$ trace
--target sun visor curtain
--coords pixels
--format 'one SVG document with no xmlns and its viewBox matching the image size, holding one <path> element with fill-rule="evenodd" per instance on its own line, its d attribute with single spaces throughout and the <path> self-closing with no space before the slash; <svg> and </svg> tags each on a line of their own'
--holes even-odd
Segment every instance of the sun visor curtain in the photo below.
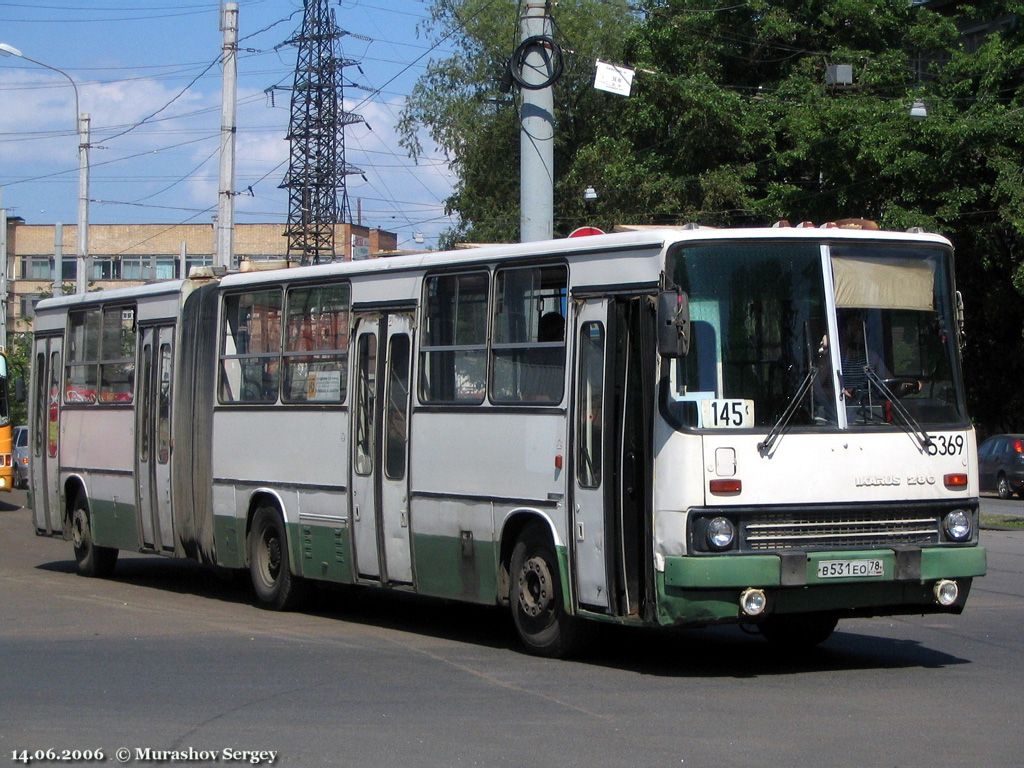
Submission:
<svg viewBox="0 0 1024 768">
<path fill-rule="evenodd" d="M 832 262 L 837 308 L 864 308 L 930 311 L 934 309 L 933 298 L 934 294 L 935 266 L 931 261 L 915 259 L 885 259 L 833 257 Z"/>
</svg>

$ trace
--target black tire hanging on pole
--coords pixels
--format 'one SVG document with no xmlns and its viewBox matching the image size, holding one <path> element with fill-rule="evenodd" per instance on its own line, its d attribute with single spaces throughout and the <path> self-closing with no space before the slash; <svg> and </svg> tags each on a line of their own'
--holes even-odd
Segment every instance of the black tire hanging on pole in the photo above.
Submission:
<svg viewBox="0 0 1024 768">
<path fill-rule="evenodd" d="M 560 79 L 564 71 L 564 60 L 562 50 L 554 39 L 546 35 L 535 35 L 526 38 L 518 45 L 508 63 L 508 71 L 512 78 L 520 88 L 528 90 L 541 90 L 549 87 Z M 525 80 L 522 74 L 529 53 L 536 47 L 550 50 L 552 63 L 549 69 L 549 75 L 545 80 L 539 83 L 531 83 Z"/>
</svg>

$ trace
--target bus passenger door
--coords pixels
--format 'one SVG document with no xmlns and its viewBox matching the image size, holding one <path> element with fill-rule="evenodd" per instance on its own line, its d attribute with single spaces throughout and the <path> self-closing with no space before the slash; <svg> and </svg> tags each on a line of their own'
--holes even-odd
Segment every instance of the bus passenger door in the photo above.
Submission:
<svg viewBox="0 0 1024 768">
<path fill-rule="evenodd" d="M 407 456 L 412 317 L 408 314 L 369 314 L 360 318 L 356 338 L 356 371 L 355 398 L 352 416 L 352 514 L 357 576 L 393 583 L 412 583 L 411 552 L 408 515 Z"/>
<path fill-rule="evenodd" d="M 171 388 L 174 330 L 173 326 L 154 326 L 141 329 L 140 359 L 137 366 L 136 421 L 136 470 L 140 524 L 144 546 L 168 552 L 174 552 L 174 536 L 170 494 L 171 490 L 170 464 Z"/>
<path fill-rule="evenodd" d="M 651 605 L 648 596 L 653 580 L 650 574 L 650 450 L 653 392 L 653 325 L 645 313 L 647 305 L 640 296 L 613 299 L 590 299 L 578 304 L 576 331 L 577 350 L 574 375 L 572 536 L 577 600 L 584 609 L 624 616 L 641 615 Z"/>
<path fill-rule="evenodd" d="M 31 468 L 32 478 L 34 523 L 37 530 L 52 533 L 63 533 L 63 511 L 60 501 L 59 453 L 62 365 L 62 337 L 35 337 L 33 363 L 33 421 L 31 426 L 32 454 Z"/>
<path fill-rule="evenodd" d="M 350 430 L 352 451 L 351 517 L 357 578 L 378 580 L 382 578 L 377 532 L 378 495 L 376 490 L 378 481 L 378 469 L 379 379 L 378 342 L 382 317 L 376 314 L 358 316 L 356 328 L 355 396 L 351 413 L 352 421 Z"/>
<path fill-rule="evenodd" d="M 610 610 L 608 575 L 611 561 L 606 526 L 614 506 L 609 495 L 612 475 L 608 470 L 610 435 L 605 393 L 608 381 L 607 340 L 608 300 L 599 299 L 582 302 L 577 312 L 573 431 L 572 437 L 574 478 L 572 508 L 573 512 L 572 531 L 575 585 L 579 603 L 587 609 L 605 612 Z"/>
</svg>

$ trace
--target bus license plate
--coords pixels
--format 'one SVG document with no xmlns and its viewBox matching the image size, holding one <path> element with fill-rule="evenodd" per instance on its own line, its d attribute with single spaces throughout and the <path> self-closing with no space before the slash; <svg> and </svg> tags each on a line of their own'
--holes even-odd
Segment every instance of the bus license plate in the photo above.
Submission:
<svg viewBox="0 0 1024 768">
<path fill-rule="evenodd" d="M 839 578 L 880 577 L 884 575 L 884 568 L 882 559 L 865 559 L 861 560 L 826 560 L 818 563 L 817 576 L 822 579 Z"/>
</svg>

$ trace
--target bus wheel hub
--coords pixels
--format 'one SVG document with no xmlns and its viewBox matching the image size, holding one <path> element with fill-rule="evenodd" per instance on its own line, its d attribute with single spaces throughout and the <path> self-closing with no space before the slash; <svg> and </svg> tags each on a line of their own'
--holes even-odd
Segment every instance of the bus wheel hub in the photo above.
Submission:
<svg viewBox="0 0 1024 768">
<path fill-rule="evenodd" d="M 519 576 L 519 604 L 524 613 L 532 617 L 537 617 L 543 612 L 550 609 L 552 601 L 551 587 L 552 581 L 551 575 L 546 562 L 541 557 L 534 557 L 525 562 Z"/>
<path fill-rule="evenodd" d="M 72 539 L 74 547 L 81 548 L 85 537 L 84 530 L 88 523 L 86 516 L 83 510 L 79 509 L 74 511 L 72 526 Z"/>
</svg>

